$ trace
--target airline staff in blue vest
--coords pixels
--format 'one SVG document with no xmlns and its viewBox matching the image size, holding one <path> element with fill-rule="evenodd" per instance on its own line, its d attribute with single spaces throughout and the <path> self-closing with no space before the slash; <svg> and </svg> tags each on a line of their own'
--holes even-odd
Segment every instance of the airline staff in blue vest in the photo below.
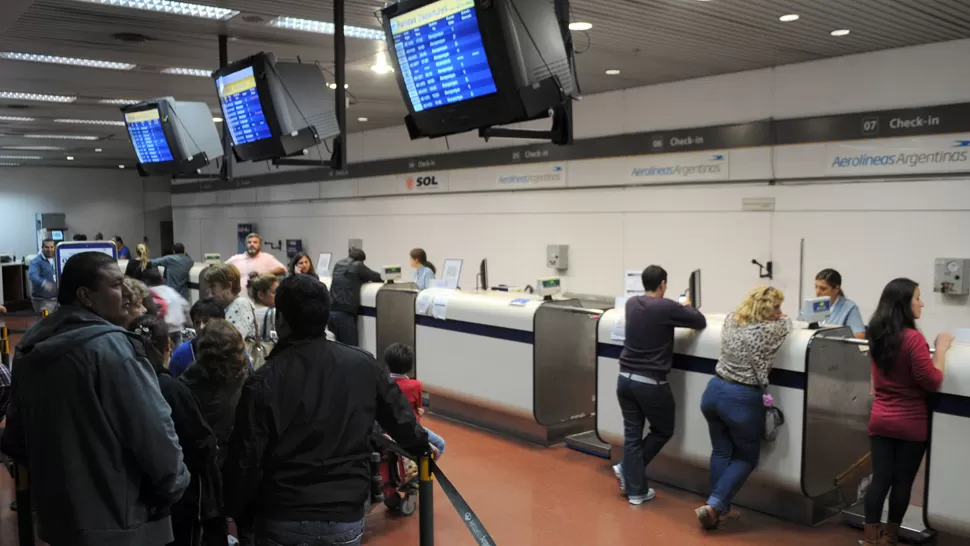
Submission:
<svg viewBox="0 0 970 546">
<path fill-rule="evenodd" d="M 817 297 L 829 297 L 831 301 L 830 315 L 823 324 L 830 325 L 846 326 L 850 328 L 856 338 L 866 339 L 866 327 L 858 307 L 855 303 L 845 297 L 841 287 L 842 283 L 842 276 L 835 269 L 824 269 L 818 273 L 815 279 L 815 292 Z"/>
</svg>

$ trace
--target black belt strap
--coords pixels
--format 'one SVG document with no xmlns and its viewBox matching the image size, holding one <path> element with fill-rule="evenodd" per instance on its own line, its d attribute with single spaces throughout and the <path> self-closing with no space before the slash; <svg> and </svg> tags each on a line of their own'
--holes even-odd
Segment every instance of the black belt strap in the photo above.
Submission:
<svg viewBox="0 0 970 546">
<path fill-rule="evenodd" d="M 496 544 L 481 521 L 433 459 L 430 462 L 432 473 L 467 528 L 480 546 L 495 546 Z M 402 457 L 414 460 L 414 456 L 403 450 L 400 446 L 383 436 L 373 435 L 372 437 L 383 448 Z"/>
</svg>

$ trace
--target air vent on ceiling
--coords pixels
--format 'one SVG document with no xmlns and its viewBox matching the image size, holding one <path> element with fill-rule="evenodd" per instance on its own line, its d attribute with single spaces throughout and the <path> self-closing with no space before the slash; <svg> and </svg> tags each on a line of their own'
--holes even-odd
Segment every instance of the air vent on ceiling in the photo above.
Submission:
<svg viewBox="0 0 970 546">
<path fill-rule="evenodd" d="M 248 23 L 259 24 L 265 22 L 264 18 L 258 15 L 252 14 L 242 14 L 242 20 Z"/>
<path fill-rule="evenodd" d="M 135 44 L 142 43 L 153 40 L 153 38 L 142 34 L 125 32 L 119 32 L 111 35 L 113 39 L 123 42 L 127 43 L 131 43 Z"/>
<path fill-rule="evenodd" d="M 0 107 L 1 108 L 13 110 L 25 110 L 31 108 L 27 105 L 17 104 L 10 104 Z"/>
</svg>

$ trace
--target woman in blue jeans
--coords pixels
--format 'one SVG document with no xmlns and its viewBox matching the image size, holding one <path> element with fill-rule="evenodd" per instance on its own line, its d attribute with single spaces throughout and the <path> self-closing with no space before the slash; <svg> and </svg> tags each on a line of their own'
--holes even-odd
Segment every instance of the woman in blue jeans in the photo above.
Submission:
<svg viewBox="0 0 970 546">
<path fill-rule="evenodd" d="M 716 528 L 720 520 L 729 512 L 732 501 L 758 463 L 765 418 L 765 403 L 761 388 L 768 385 L 768 377 L 777 352 L 791 330 L 791 321 L 780 311 L 785 295 L 775 288 L 762 286 L 751 291 L 736 311 L 726 317 L 722 329 L 720 358 L 716 366 L 716 376 L 711 379 L 702 397 L 701 408 L 708 423 L 712 446 L 710 465 L 711 492 L 706 504 L 694 511 L 704 529 Z"/>
</svg>

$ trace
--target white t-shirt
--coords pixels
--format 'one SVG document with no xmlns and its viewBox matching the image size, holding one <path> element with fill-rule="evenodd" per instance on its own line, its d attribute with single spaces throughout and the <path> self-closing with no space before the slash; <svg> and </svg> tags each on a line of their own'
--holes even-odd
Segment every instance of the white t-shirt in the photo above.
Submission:
<svg viewBox="0 0 970 546">
<path fill-rule="evenodd" d="M 256 272 L 261 275 L 266 274 L 271 274 L 274 269 L 286 268 L 279 260 L 272 255 L 261 251 L 257 255 L 252 257 L 245 253 L 235 255 L 229 258 L 225 263 L 233 265 L 240 271 L 241 277 L 241 284 L 244 292 L 248 284 L 249 276 L 251 272 Z"/>
<path fill-rule="evenodd" d="M 229 304 L 225 312 L 226 320 L 232 324 L 242 336 L 244 340 L 249 339 L 253 339 L 256 337 L 255 308 L 253 303 L 245 297 L 239 296 Z"/>
</svg>

